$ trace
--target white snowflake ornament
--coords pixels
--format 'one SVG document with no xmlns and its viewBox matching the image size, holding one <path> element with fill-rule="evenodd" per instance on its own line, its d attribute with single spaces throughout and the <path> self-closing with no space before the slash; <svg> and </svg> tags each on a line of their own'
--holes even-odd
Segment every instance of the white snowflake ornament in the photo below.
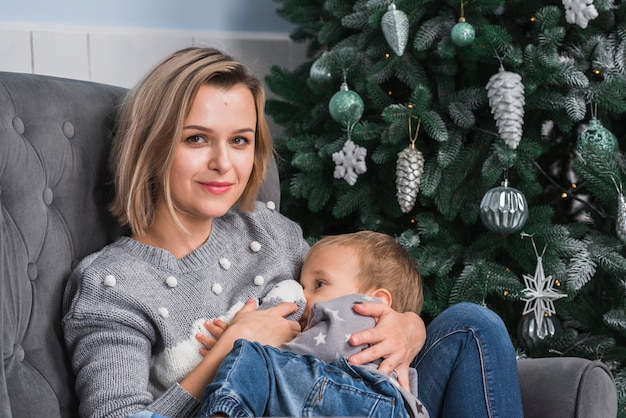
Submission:
<svg viewBox="0 0 626 418">
<path fill-rule="evenodd" d="M 352 140 L 348 139 L 345 143 L 343 149 L 332 154 L 332 159 L 336 165 L 334 173 L 334 178 L 340 179 L 343 178 L 349 185 L 353 186 L 356 182 L 359 174 L 365 173 L 367 169 L 365 162 L 365 158 L 367 153 L 367 149 L 356 145 Z"/>
<path fill-rule="evenodd" d="M 562 1 L 565 11 L 566 21 L 571 24 L 576 24 L 584 29 L 588 26 L 588 22 L 594 19 L 598 16 L 598 12 L 593 4 L 593 0 L 564 0 Z"/>
</svg>

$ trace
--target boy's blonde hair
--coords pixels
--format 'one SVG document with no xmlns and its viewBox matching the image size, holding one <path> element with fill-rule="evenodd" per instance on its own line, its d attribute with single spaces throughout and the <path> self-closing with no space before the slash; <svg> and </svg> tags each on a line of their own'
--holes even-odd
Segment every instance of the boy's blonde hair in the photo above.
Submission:
<svg viewBox="0 0 626 418">
<path fill-rule="evenodd" d="M 386 288 L 392 295 L 392 308 L 399 312 L 411 311 L 419 314 L 422 308 L 423 300 L 421 277 L 416 260 L 390 235 L 371 231 L 361 231 L 357 232 L 330 236 L 325 236 L 313 245 L 307 254 L 305 261 L 319 249 L 337 245 L 350 247 L 355 250 L 359 259 L 360 272 L 357 276 L 360 282 L 359 291 L 364 292 L 378 288 Z"/>
<path fill-rule="evenodd" d="M 180 50 L 169 56 L 144 77 L 140 83 L 127 94 L 119 115 L 116 138 L 113 147 L 111 159 L 116 192 L 110 208 L 112 214 L 124 225 L 128 224 L 134 233 L 143 234 L 153 221 L 157 199 L 163 199 L 172 217 L 179 227 L 184 230 L 174 210 L 169 182 L 170 173 L 176 146 L 182 134 L 182 128 L 198 91 L 202 85 L 210 85 L 228 89 L 240 83 L 247 87 L 254 98 L 257 115 L 254 164 L 249 181 L 237 203 L 243 211 L 253 210 L 258 190 L 264 178 L 267 166 L 273 151 L 271 137 L 264 113 L 265 93 L 262 83 L 241 63 L 215 49 L 194 47 Z"/>
</svg>

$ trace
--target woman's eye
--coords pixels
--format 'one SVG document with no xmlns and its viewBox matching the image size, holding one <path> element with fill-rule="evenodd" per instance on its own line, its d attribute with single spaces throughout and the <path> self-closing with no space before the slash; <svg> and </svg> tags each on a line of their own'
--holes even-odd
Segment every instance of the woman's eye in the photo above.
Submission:
<svg viewBox="0 0 626 418">
<path fill-rule="evenodd" d="M 195 144 L 199 144 L 205 142 L 205 138 L 199 135 L 193 135 L 187 138 L 187 142 Z"/>
<path fill-rule="evenodd" d="M 236 145 L 244 145 L 250 143 L 250 141 L 248 138 L 244 137 L 236 137 L 232 139 L 231 142 Z"/>
</svg>

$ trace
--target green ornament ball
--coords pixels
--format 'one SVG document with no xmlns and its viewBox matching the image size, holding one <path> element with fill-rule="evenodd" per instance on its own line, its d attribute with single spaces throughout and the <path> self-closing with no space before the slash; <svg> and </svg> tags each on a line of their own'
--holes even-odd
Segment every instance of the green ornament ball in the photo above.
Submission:
<svg viewBox="0 0 626 418">
<path fill-rule="evenodd" d="M 453 28 L 451 32 L 451 38 L 454 44 L 460 47 L 464 47 L 469 45 L 473 43 L 475 39 L 475 31 L 474 27 L 470 24 L 464 21 L 459 21 Z"/>
<path fill-rule="evenodd" d="M 347 84 L 343 83 L 340 90 L 333 95 L 329 103 L 329 111 L 332 118 L 337 122 L 345 126 L 355 124 L 360 120 L 364 110 L 364 103 L 361 97 L 356 92 L 349 90 Z"/>
<path fill-rule="evenodd" d="M 600 157 L 613 155 L 618 149 L 618 142 L 614 134 L 602 125 L 598 119 L 592 118 L 589 123 L 589 126 L 580 134 L 576 145 L 579 153 L 584 157 L 592 154 Z"/>
<path fill-rule="evenodd" d="M 317 82 L 322 83 L 326 83 L 332 81 L 332 74 L 325 62 L 327 52 L 324 52 L 312 65 L 310 69 L 309 75 L 311 79 Z"/>
</svg>

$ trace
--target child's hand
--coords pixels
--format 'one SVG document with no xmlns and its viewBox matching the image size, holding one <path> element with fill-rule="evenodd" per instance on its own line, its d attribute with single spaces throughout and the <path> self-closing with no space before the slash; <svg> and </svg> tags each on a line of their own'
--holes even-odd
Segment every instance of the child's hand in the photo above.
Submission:
<svg viewBox="0 0 626 418">
<path fill-rule="evenodd" d="M 210 349 L 214 346 L 216 342 L 226 329 L 227 329 L 228 325 L 225 321 L 218 319 L 208 320 L 203 323 L 210 335 L 205 334 L 200 332 L 195 335 L 195 337 L 202 345 L 200 349 L 200 354 L 204 357 Z"/>
</svg>

